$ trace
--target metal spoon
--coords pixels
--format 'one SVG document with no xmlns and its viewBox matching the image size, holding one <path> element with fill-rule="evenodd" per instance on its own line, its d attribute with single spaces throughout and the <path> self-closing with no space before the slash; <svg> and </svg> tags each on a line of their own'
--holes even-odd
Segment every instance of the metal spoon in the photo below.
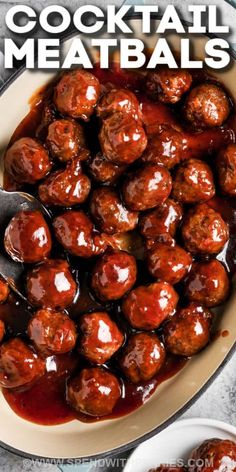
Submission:
<svg viewBox="0 0 236 472">
<path fill-rule="evenodd" d="M 22 276 L 25 269 L 24 264 L 13 261 L 7 254 L 4 249 L 3 241 L 5 229 L 11 218 L 18 212 L 24 210 L 30 210 L 32 211 L 37 210 L 43 213 L 46 218 L 50 218 L 50 214 L 47 210 L 36 198 L 29 194 L 17 191 L 13 192 L 4 191 L 0 186 L 0 238 L 1 248 L 0 257 L 0 274 L 8 283 L 15 292 L 25 300 L 26 300 L 23 287 L 23 278 Z"/>
</svg>

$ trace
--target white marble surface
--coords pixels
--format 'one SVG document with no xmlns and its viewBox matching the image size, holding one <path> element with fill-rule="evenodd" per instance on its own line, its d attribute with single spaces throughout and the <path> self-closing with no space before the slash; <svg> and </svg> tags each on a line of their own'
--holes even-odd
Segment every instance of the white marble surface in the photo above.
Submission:
<svg viewBox="0 0 236 472">
<path fill-rule="evenodd" d="M 236 365 L 236 353 L 221 373 L 209 388 L 201 397 L 183 416 L 184 418 L 189 417 L 209 417 L 225 421 L 230 423 L 236 425 Z M 4 22 L 4 17 L 7 10 L 11 5 L 18 3 L 30 4 L 34 6 L 39 10 L 45 5 L 57 3 L 71 8 L 72 9 L 80 4 L 89 3 L 103 5 L 107 3 L 106 0 L 92 0 L 91 2 L 78 0 L 45 0 L 28 0 L 23 2 L 20 0 L 0 0 L 0 50 L 2 45 L 2 39 L 6 33 Z M 31 463 L 29 460 L 25 460 L 7 452 L 0 448 L 0 472 L 29 472 L 33 471 L 48 472 L 58 472 L 57 466 L 46 464 L 45 466 Z M 223 6 L 222 10 L 225 21 L 229 21 L 235 25 L 235 15 L 232 16 L 231 8 L 222 0 L 214 0 L 214 2 L 209 2 Z M 187 1 L 174 0 L 171 3 L 178 5 L 186 18 L 186 7 Z M 143 3 L 142 0 L 133 0 L 125 2 L 128 4 Z M 119 5 L 123 2 L 119 0 L 112 0 L 108 2 Z M 231 37 L 232 42 L 236 42 L 236 30 L 234 29 L 235 33 Z M 167 2 L 162 0 L 157 3 L 163 5 Z M 200 0 L 188 3 L 205 3 Z M 148 0 L 147 4 L 156 3 Z"/>
</svg>

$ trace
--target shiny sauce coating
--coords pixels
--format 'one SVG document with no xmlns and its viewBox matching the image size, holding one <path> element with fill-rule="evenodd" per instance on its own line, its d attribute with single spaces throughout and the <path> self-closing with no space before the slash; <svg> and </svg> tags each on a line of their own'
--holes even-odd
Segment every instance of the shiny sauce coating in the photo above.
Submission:
<svg viewBox="0 0 236 472">
<path fill-rule="evenodd" d="M 83 367 L 87 367 L 87 361 L 72 353 L 48 357 L 46 363 L 47 372 L 37 383 L 27 390 L 22 389 L 14 390 L 3 390 L 4 397 L 15 412 L 22 417 L 33 422 L 46 425 L 61 424 L 76 418 L 84 422 L 92 422 L 104 419 L 120 417 L 131 412 L 145 403 L 154 392 L 160 383 L 177 374 L 186 364 L 189 359 L 168 354 L 160 371 L 150 380 L 135 385 L 123 378 L 116 361 L 116 356 L 106 364 L 122 381 L 122 396 L 118 401 L 111 415 L 104 418 L 93 417 L 75 412 L 67 403 L 65 397 L 65 388 L 68 377 Z M 128 88 L 135 92 L 140 102 L 140 108 L 147 135 L 155 132 L 158 125 L 165 123 L 175 127 L 178 123 L 178 107 L 166 106 L 161 103 L 156 104 L 148 99 L 143 89 L 143 76 L 139 73 L 121 71 L 114 63 L 114 68 L 109 71 L 105 71 L 96 66 L 93 72 L 103 86 L 112 83 L 115 88 Z M 81 315 L 93 311 L 101 311 L 105 310 L 112 315 L 121 329 L 128 336 L 133 330 L 121 315 L 120 301 L 102 303 L 95 299 L 89 291 L 91 267 L 92 261 L 80 261 L 80 271 L 77 270 L 77 263 L 74 257 L 65 251 L 65 256 L 68 260 L 75 278 L 79 283 L 79 295 L 67 310 L 71 318 L 77 323 Z M 221 144 L 234 142 L 235 119 L 232 114 L 224 125 L 218 128 L 208 129 L 201 131 L 201 140 L 197 131 L 194 135 L 187 128 L 185 132 L 183 152 L 190 153 L 192 158 L 201 158 L 204 153 L 210 149 L 209 164 L 214 157 L 214 150 Z M 217 255 L 217 259 L 223 262 L 231 278 L 236 271 L 236 201 L 232 198 L 218 196 L 207 202 L 211 207 L 220 212 L 230 228 L 230 239 L 222 252 Z M 18 335 L 25 337 L 29 320 L 32 315 L 32 309 L 11 293 L 8 301 L 0 306 L 0 319 L 4 321 L 6 326 L 6 339 Z M 35 99 L 30 112 L 20 124 L 12 136 L 11 144 L 20 138 L 26 136 L 34 138 L 42 119 L 42 112 L 46 102 L 52 96 L 52 87 L 50 86 Z M 138 285 L 144 285 L 154 281 L 143 266 L 143 262 L 139 259 Z M 98 135 L 98 124 L 96 118 L 92 117 L 91 121 L 84 125 L 87 136 Z M 20 187 L 5 173 L 4 189 L 12 190 Z M 90 147 L 93 154 L 100 150 L 96 137 Z M 196 83 L 204 79 L 199 77 L 196 72 Z M 162 327 L 156 332 L 162 338 Z M 43 137 L 45 131 L 42 127 L 40 132 Z M 23 190 L 33 192 L 25 186 Z M 58 215 L 57 210 L 53 209 L 54 214 Z M 178 293 L 181 293 L 181 287 L 178 287 Z M 221 336 L 227 336 L 224 331 Z"/>
</svg>

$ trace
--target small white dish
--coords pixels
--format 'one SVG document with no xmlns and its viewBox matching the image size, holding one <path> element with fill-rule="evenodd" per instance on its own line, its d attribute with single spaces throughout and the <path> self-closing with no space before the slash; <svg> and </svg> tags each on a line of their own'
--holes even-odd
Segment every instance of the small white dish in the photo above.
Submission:
<svg viewBox="0 0 236 472">
<path fill-rule="evenodd" d="M 180 461 L 187 461 L 192 450 L 203 442 L 204 440 L 212 438 L 229 439 L 236 441 L 236 427 L 223 422 L 211 419 L 197 418 L 191 418 L 178 421 L 160 433 L 138 446 L 129 458 L 123 472 L 147 472 L 152 468 L 158 467 L 161 464 L 170 464 L 174 465 Z"/>
</svg>

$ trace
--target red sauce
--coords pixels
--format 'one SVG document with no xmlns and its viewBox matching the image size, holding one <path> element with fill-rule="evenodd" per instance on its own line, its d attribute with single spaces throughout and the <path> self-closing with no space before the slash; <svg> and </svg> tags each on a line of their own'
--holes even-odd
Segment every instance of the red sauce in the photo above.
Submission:
<svg viewBox="0 0 236 472">
<path fill-rule="evenodd" d="M 4 390 L 3 395 L 11 407 L 19 416 L 36 423 L 46 425 L 52 425 L 64 423 L 76 418 L 84 422 L 93 422 L 101 419 L 77 414 L 70 408 L 65 399 L 66 383 L 68 378 L 77 368 L 78 363 L 80 369 L 84 362 L 76 355 L 71 353 L 52 357 L 47 360 L 48 371 L 36 384 L 25 390 Z M 112 70 L 101 70 L 99 64 L 95 66 L 94 73 L 106 88 L 113 87 L 127 87 L 138 92 L 140 100 L 144 123 L 152 133 L 158 124 L 167 123 L 175 126 L 178 121 L 173 109 L 163 104 L 155 104 L 145 97 L 143 91 L 143 74 L 121 70 L 115 63 Z M 188 359 L 175 356 L 167 355 L 166 361 L 160 372 L 150 381 L 134 385 L 123 379 L 123 394 L 111 415 L 102 419 L 117 418 L 133 411 L 147 401 L 160 384 L 178 373 L 186 364 Z M 231 117 L 228 124 L 220 128 L 204 131 L 194 135 L 186 129 L 184 137 L 189 151 L 193 157 L 205 152 L 210 148 L 213 155 L 215 149 L 219 146 L 235 140 L 235 120 Z M 220 211 L 225 220 L 230 224 L 231 237 L 226 247 L 218 257 L 226 266 L 231 275 L 235 273 L 236 267 L 236 200 L 216 197 L 207 203 Z M 19 335 L 25 336 L 28 323 L 31 313 L 31 309 L 11 294 L 7 302 L 0 306 L 0 318 L 6 322 L 7 330 L 7 337 Z M 49 98 L 52 93 L 52 84 L 46 89 L 33 99 L 31 110 L 19 125 L 12 136 L 11 143 L 23 136 L 29 136 L 33 137 L 41 121 L 41 116 L 44 100 Z M 80 297 L 70 308 L 69 314 L 76 321 L 81 313 L 99 309 L 100 305 L 91 295 L 88 289 L 87 276 L 85 276 L 82 283 Z M 4 187 L 9 190 L 17 188 L 14 182 L 5 174 Z M 84 270 L 89 275 L 89 262 L 86 261 Z M 119 374 L 116 365 L 110 362 L 109 366 Z M 117 311 L 117 321 L 121 324 L 126 322 L 120 319 L 119 311 Z M 114 314 L 115 307 L 111 305 L 107 308 Z M 224 337 L 228 335 L 229 331 L 225 330 L 220 334 Z M 70 262 L 73 268 L 73 257 Z M 130 329 L 125 325 L 126 330 Z M 74 269 L 76 273 L 76 263 Z M 83 272 L 83 267 L 79 270 Z"/>
</svg>

